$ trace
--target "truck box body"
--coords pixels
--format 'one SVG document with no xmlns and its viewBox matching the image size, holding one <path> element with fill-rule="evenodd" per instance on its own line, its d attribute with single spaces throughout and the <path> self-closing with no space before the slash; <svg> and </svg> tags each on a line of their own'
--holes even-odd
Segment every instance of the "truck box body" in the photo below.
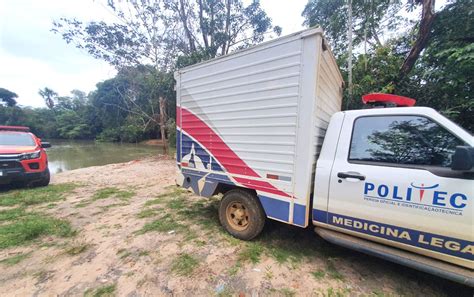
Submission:
<svg viewBox="0 0 474 297">
<path fill-rule="evenodd" d="M 177 97 L 177 148 L 178 182 L 186 188 L 191 188 L 201 196 L 212 196 L 218 187 L 227 184 L 255 190 L 268 217 L 303 227 L 307 226 L 310 208 L 310 197 L 312 193 L 315 166 L 331 116 L 341 108 L 343 81 L 334 58 L 327 45 L 320 29 L 309 29 L 241 51 L 182 69 L 175 73 Z"/>
</svg>

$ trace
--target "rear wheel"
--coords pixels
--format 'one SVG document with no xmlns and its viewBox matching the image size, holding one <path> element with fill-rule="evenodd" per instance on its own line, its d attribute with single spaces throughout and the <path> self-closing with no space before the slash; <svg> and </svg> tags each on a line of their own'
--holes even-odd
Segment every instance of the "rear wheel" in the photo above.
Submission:
<svg viewBox="0 0 474 297">
<path fill-rule="evenodd" d="M 222 225 L 226 230 L 228 232 L 235 237 L 244 240 L 251 240 L 260 234 L 265 224 L 266 216 L 256 196 L 243 190 L 237 189 L 230 191 L 225 194 L 220 203 L 219 210 L 219 218 Z"/>
</svg>

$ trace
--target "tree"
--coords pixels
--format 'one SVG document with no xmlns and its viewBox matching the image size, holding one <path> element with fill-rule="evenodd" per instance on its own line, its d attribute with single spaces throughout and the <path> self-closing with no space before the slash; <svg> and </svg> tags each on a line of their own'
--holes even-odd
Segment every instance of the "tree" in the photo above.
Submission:
<svg viewBox="0 0 474 297">
<path fill-rule="evenodd" d="M 410 24 L 403 18 L 399 16 L 399 12 L 402 8 L 403 4 L 401 0 L 354 0 L 352 3 L 353 19 L 354 45 L 365 44 L 369 44 L 372 50 L 383 45 L 384 41 L 379 37 L 390 31 L 397 31 L 402 29 Z M 342 57 L 347 47 L 347 37 L 345 24 L 348 23 L 348 14 L 345 8 L 346 4 L 346 0 L 309 0 L 302 14 L 305 18 L 305 24 L 310 26 L 319 25 L 325 29 L 329 38 L 334 45 L 335 52 L 338 57 Z M 410 12 L 421 5 L 422 12 L 419 21 L 412 25 L 413 36 L 415 37 L 403 63 L 399 69 L 399 73 L 393 83 L 395 87 L 399 81 L 403 80 L 412 69 L 420 55 L 428 43 L 431 31 L 436 14 L 434 11 L 434 0 L 407 0 L 405 4 L 406 10 Z"/>
<path fill-rule="evenodd" d="M 474 111 L 474 99 L 472 94 L 474 78 L 474 36 L 473 32 L 474 22 L 471 11 L 472 5 L 469 1 L 453 1 L 445 6 L 443 10 L 438 12 L 430 33 L 431 37 L 425 49 L 421 54 L 411 73 L 399 83 L 398 88 L 401 92 L 418 100 L 418 104 L 432 107 L 448 116 L 469 131 L 474 132 L 474 119 L 472 115 Z"/>
<path fill-rule="evenodd" d="M 54 91 L 51 89 L 47 87 L 43 88 L 45 89 L 40 89 L 38 93 L 39 93 L 40 97 L 41 95 L 45 101 L 46 106 L 50 109 L 53 109 L 55 105 L 57 98 L 58 94 Z"/>
<path fill-rule="evenodd" d="M 16 101 L 15 99 L 19 96 L 15 93 L 4 88 L 0 88 L 0 100 L 4 102 L 3 103 L 10 107 L 15 106 L 17 102 Z"/>
<path fill-rule="evenodd" d="M 173 68 L 178 56 L 193 57 L 189 59 L 181 59 L 180 66 L 228 53 L 231 50 L 245 47 L 262 41 L 267 31 L 272 28 L 271 20 L 260 6 L 259 1 L 255 0 L 248 6 L 244 6 L 241 0 L 218 1 L 214 0 L 159 0 L 141 1 L 137 0 L 121 1 L 107 0 L 107 6 L 120 22 L 114 23 L 96 22 L 84 23 L 76 19 L 63 18 L 54 22 L 52 31 L 61 35 L 66 42 L 75 44 L 78 48 L 87 50 L 93 57 L 104 60 L 115 66 L 120 71 L 130 71 L 135 65 L 148 69 L 150 76 L 146 79 L 155 83 L 165 83 L 164 87 L 157 85 L 157 90 L 148 95 L 153 96 L 145 100 L 138 98 L 134 87 L 128 88 L 126 93 L 120 93 L 125 103 L 125 107 L 129 112 L 142 117 L 145 127 L 151 123 L 158 123 L 161 127 L 161 136 L 165 138 L 165 131 L 167 103 L 175 96 L 173 92 L 162 92 L 163 89 L 168 89 L 168 84 L 172 79 L 165 78 Z M 276 26 L 273 31 L 279 35 L 282 29 Z"/>
<path fill-rule="evenodd" d="M 420 54 L 425 48 L 428 42 L 435 17 L 436 15 L 434 10 L 435 0 L 410 0 L 412 5 L 418 4 L 422 4 L 422 9 L 421 18 L 418 27 L 418 31 L 417 36 L 413 45 L 410 51 L 406 57 L 400 69 L 398 80 L 402 79 L 411 71 L 420 55 Z"/>
<path fill-rule="evenodd" d="M 107 6 L 120 22 L 109 24 L 102 22 L 96 22 L 84 23 L 76 19 L 62 18 L 54 22 L 52 31 L 61 35 L 66 42 L 75 44 L 78 48 L 87 50 L 92 56 L 106 61 L 117 67 L 136 65 L 152 65 L 155 69 L 166 70 L 172 68 L 177 56 L 202 53 L 201 58 L 209 58 L 228 53 L 232 49 L 246 47 L 262 41 L 270 29 L 274 29 L 275 34 L 280 35 L 281 27 L 272 27 L 271 20 L 261 7 L 259 1 L 255 0 L 245 7 L 241 0 L 152 0 L 148 1 L 130 0 L 125 2 L 108 0 Z"/>
<path fill-rule="evenodd" d="M 396 31 L 402 24 L 404 19 L 397 15 L 402 6 L 402 1 L 398 0 L 352 0 L 352 23 L 354 38 L 353 42 L 355 47 L 356 46 L 366 43 L 373 49 L 383 44 L 381 37 L 387 31 Z M 304 9 L 302 15 L 305 19 L 304 24 L 310 27 L 316 26 L 320 26 L 324 29 L 326 34 L 332 45 L 332 48 L 336 56 L 340 57 L 346 52 L 348 41 L 348 35 L 346 34 L 348 21 L 347 4 L 347 0 L 309 0 Z"/>
</svg>

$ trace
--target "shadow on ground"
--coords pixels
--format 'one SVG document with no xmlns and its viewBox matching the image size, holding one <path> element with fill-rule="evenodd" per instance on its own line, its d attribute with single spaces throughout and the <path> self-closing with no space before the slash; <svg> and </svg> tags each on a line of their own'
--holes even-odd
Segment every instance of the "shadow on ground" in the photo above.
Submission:
<svg viewBox="0 0 474 297">
<path fill-rule="evenodd" d="M 335 268 L 348 266 L 359 275 L 355 276 L 358 282 L 364 282 L 364 280 L 380 280 L 381 288 L 386 277 L 398 279 L 401 286 L 395 290 L 401 295 L 415 296 L 419 293 L 415 293 L 417 288 L 429 287 L 443 295 L 450 296 L 474 296 L 474 289 L 433 275 L 422 272 L 391 262 L 348 249 L 337 246 L 325 241 L 314 232 L 312 227 L 300 228 L 268 219 L 266 225 L 261 235 L 251 242 L 262 246 L 274 258 L 281 263 L 289 263 L 301 261 L 311 261 L 317 258 L 327 261 L 329 273 L 334 273 L 333 277 L 345 281 L 345 276 Z M 218 215 L 218 200 L 206 205 L 198 204 L 191 207 L 191 212 L 203 224 L 208 226 L 212 225 L 224 232 L 219 222 Z"/>
</svg>

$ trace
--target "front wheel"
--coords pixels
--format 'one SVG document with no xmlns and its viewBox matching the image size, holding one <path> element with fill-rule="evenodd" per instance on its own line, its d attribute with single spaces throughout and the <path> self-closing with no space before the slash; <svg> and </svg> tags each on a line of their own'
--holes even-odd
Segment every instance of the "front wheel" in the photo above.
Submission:
<svg viewBox="0 0 474 297">
<path fill-rule="evenodd" d="M 49 168 L 47 168 L 42 178 L 34 184 L 35 186 L 42 187 L 48 186 L 50 182 L 50 173 Z"/>
<path fill-rule="evenodd" d="M 244 240 L 251 240 L 260 234 L 265 224 L 266 216 L 256 196 L 243 190 L 236 189 L 228 192 L 223 196 L 219 206 L 219 219 L 221 224 L 226 230 L 228 232 L 235 237 Z"/>
</svg>

